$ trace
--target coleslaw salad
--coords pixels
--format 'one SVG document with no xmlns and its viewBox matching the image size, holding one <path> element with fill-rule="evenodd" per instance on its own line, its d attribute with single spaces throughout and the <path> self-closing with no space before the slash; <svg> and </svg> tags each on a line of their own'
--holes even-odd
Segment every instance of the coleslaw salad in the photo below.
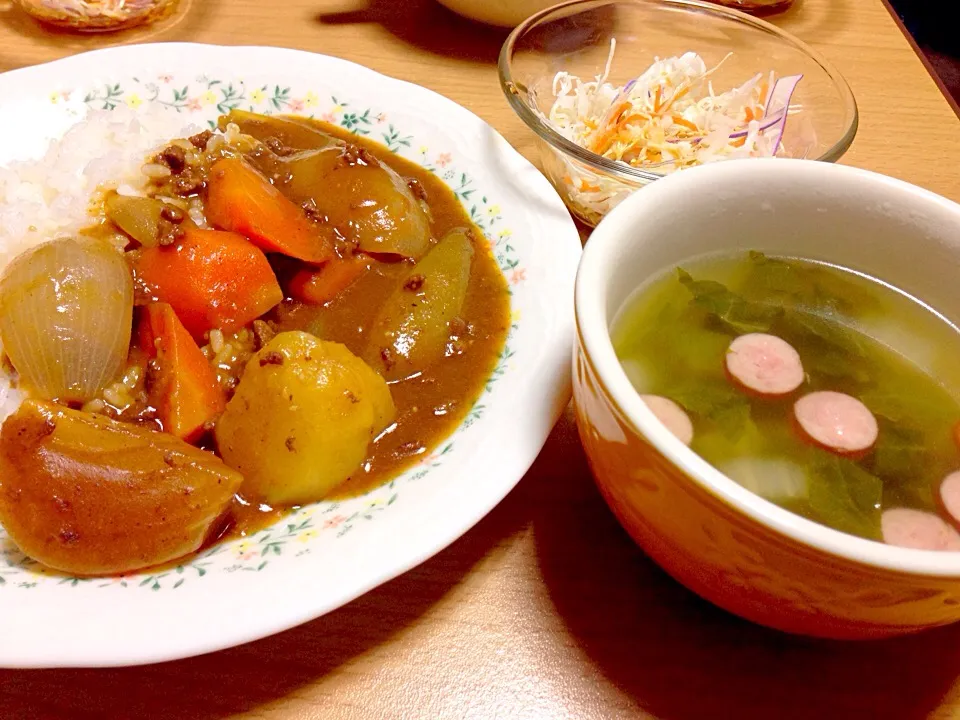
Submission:
<svg viewBox="0 0 960 720">
<path fill-rule="evenodd" d="M 784 153 L 781 141 L 788 116 L 799 112 L 801 107 L 790 102 L 802 75 L 775 77 L 775 73 L 758 73 L 739 86 L 717 93 L 711 79 L 731 54 L 710 68 L 695 51 L 664 59 L 657 58 L 641 75 L 618 87 L 608 81 L 617 43 L 613 38 L 603 74 L 587 81 L 563 71 L 556 74 L 553 81 L 554 102 L 543 119 L 562 136 L 593 153 L 619 163 L 664 175 L 692 166 L 720 160 L 749 157 L 770 157 Z M 562 157 L 564 194 L 576 206 L 573 210 L 589 221 L 598 220 L 637 186 L 600 174 Z"/>
</svg>

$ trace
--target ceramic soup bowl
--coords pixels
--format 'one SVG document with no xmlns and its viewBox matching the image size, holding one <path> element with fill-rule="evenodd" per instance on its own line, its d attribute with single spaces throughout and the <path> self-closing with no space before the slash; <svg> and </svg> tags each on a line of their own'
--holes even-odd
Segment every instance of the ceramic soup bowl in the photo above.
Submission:
<svg viewBox="0 0 960 720">
<path fill-rule="evenodd" d="M 643 403 L 620 366 L 610 336 L 610 324 L 631 292 L 649 277 L 705 253 L 755 250 L 835 263 L 880 278 L 930 304 L 953 322 L 960 320 L 960 296 L 956 282 L 960 258 L 960 205 L 909 184 L 861 170 L 811 161 L 774 159 L 717 163 L 673 175 L 629 197 L 605 219 L 591 237 L 581 262 L 576 287 L 577 346 L 574 357 L 574 393 L 580 432 L 600 490 L 622 524 L 644 551 L 684 585 L 721 607 L 756 622 L 790 632 L 837 638 L 875 638 L 908 633 L 960 620 L 960 553 L 898 548 L 841 533 L 777 507 L 724 476 L 669 433 Z"/>
</svg>

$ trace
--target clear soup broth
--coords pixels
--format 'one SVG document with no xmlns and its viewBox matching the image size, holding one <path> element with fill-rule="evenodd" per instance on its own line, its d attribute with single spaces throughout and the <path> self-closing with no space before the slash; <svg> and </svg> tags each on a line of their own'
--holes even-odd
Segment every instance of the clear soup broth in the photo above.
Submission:
<svg viewBox="0 0 960 720">
<path fill-rule="evenodd" d="M 772 257 L 752 253 L 698 258 L 655 278 L 638 289 L 624 305 L 613 324 L 613 343 L 625 371 L 638 393 L 670 399 L 682 424 L 653 401 L 647 405 L 700 456 L 749 490 L 808 519 L 856 536 L 919 549 L 960 550 L 960 473 L 956 428 L 960 415 L 960 333 L 954 325 L 912 297 L 880 281 L 841 268 L 801 259 Z"/>
</svg>

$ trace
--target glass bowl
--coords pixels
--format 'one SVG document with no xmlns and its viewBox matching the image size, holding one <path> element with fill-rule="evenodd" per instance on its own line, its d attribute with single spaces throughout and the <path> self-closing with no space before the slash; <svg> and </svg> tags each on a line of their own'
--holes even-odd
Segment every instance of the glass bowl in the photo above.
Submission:
<svg viewBox="0 0 960 720">
<path fill-rule="evenodd" d="M 17 0 L 22 9 L 41 23 L 60 29 L 78 32 L 109 32 L 154 22 L 169 15 L 175 10 L 179 0 Z"/>
<path fill-rule="evenodd" d="M 574 215 L 592 226 L 629 194 L 677 169 L 663 163 L 636 167 L 592 153 L 558 133 L 544 118 L 554 101 L 553 78 L 561 70 L 588 80 L 602 75 L 609 56 L 611 39 L 616 39 L 616 51 L 607 81 L 620 87 L 647 69 L 655 60 L 696 51 L 710 68 L 731 54 L 710 80 L 718 93 L 740 85 L 756 74 L 774 71 L 777 76 L 804 75 L 794 92 L 778 156 L 835 161 L 850 147 L 858 127 L 858 112 L 851 90 L 837 70 L 818 53 L 793 36 L 764 21 L 738 11 L 694 0 L 573 0 L 533 15 L 511 32 L 499 55 L 500 84 L 512 108 L 538 137 L 542 168 Z"/>
</svg>

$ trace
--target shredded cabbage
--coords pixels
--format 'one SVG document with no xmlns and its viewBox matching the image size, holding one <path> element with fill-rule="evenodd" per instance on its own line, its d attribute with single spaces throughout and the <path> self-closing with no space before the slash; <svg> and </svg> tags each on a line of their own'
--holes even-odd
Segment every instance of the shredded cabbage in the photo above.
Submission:
<svg viewBox="0 0 960 720">
<path fill-rule="evenodd" d="M 777 79 L 774 73 L 759 73 L 739 86 L 717 95 L 710 78 L 732 54 L 710 69 L 699 55 L 689 51 L 677 57 L 658 59 L 637 78 L 618 88 L 607 81 L 617 44 L 613 39 L 604 73 L 589 82 L 563 71 L 556 74 L 553 83 L 554 102 L 545 118 L 558 133 L 595 154 L 631 166 L 665 175 L 687 167 L 718 160 L 747 157 L 767 157 L 777 155 L 786 115 L 800 109 L 788 103 L 799 76 Z M 574 211 L 593 223 L 636 187 L 597 173 L 558 155 L 563 185 L 568 199 L 576 204 Z"/>
</svg>

